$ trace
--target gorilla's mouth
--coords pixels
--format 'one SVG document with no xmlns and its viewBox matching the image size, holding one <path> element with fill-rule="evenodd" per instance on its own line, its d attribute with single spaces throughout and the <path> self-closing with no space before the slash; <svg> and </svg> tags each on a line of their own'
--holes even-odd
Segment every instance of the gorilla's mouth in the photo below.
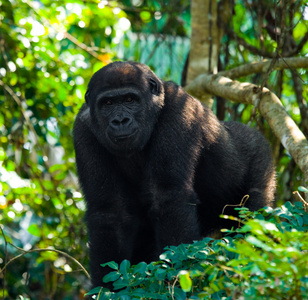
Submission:
<svg viewBox="0 0 308 300">
<path fill-rule="evenodd" d="M 136 129 L 132 133 L 126 134 L 128 133 L 124 133 L 117 135 L 109 135 L 110 138 L 113 143 L 118 144 L 128 142 L 132 142 L 132 140 L 135 136 L 136 135 L 138 130 Z"/>
</svg>

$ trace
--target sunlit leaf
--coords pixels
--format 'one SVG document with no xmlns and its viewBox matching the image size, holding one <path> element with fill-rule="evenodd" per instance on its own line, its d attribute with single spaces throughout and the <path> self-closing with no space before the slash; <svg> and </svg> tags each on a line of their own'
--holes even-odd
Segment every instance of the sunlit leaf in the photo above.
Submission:
<svg viewBox="0 0 308 300">
<path fill-rule="evenodd" d="M 184 290 L 182 291 L 189 292 L 191 290 L 192 286 L 192 281 L 189 275 L 189 272 L 183 270 L 179 272 L 179 279 L 181 287 Z"/>
<path fill-rule="evenodd" d="M 37 237 L 41 237 L 42 231 L 41 233 L 41 228 L 36 224 L 31 224 L 28 228 L 28 232 L 33 235 Z"/>
</svg>

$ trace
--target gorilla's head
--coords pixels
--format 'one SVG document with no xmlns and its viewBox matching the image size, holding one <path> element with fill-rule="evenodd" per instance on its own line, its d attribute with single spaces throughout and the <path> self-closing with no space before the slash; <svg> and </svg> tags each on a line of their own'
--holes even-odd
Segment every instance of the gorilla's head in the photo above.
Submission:
<svg viewBox="0 0 308 300">
<path fill-rule="evenodd" d="M 95 73 L 91 79 L 85 96 L 87 104 L 90 109 L 91 120 L 93 131 L 102 145 L 111 153 L 117 155 L 129 155 L 137 151 L 141 151 L 149 140 L 159 113 L 164 104 L 164 89 L 161 80 L 145 65 L 132 62 L 115 62 L 104 67 Z"/>
</svg>

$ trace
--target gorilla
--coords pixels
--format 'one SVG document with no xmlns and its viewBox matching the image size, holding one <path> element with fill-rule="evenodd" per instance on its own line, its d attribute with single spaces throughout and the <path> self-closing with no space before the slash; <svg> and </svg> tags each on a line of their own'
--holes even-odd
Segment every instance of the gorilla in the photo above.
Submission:
<svg viewBox="0 0 308 300">
<path fill-rule="evenodd" d="M 173 82 L 165 82 L 160 79 L 145 65 L 134 62 L 114 62 L 97 71 L 90 80 L 83 105 L 76 118 L 73 131 L 78 177 L 87 205 L 86 219 L 88 228 L 90 257 L 90 270 L 93 286 L 100 286 L 104 275 L 111 271 L 99 265 L 111 261 L 120 262 L 126 258 L 135 264 L 141 261 L 157 260 L 164 247 L 184 243 L 190 243 L 224 226 L 224 221 L 219 216 L 226 205 L 237 205 L 245 195 L 250 195 L 246 205 L 250 210 L 256 210 L 271 204 L 275 189 L 275 173 L 268 144 L 260 133 L 239 123 L 233 122 L 220 122 L 211 111 Z"/>
</svg>

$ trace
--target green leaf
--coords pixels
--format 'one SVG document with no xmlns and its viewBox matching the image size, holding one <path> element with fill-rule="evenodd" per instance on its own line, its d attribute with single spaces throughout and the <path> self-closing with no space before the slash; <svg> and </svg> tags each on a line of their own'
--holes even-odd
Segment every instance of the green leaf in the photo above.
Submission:
<svg viewBox="0 0 308 300">
<path fill-rule="evenodd" d="M 218 269 L 214 269 L 211 273 L 208 280 L 211 282 L 214 282 L 216 280 L 218 273 Z"/>
<path fill-rule="evenodd" d="M 304 222 L 303 218 L 299 215 L 295 215 L 295 217 L 297 220 L 299 226 L 302 227 Z"/>
<path fill-rule="evenodd" d="M 135 266 L 134 265 L 133 272 L 134 274 L 138 273 L 139 274 L 144 274 L 147 268 L 147 264 L 144 262 L 140 262 L 140 263 Z"/>
<path fill-rule="evenodd" d="M 62 164 L 56 164 L 52 165 L 49 169 L 49 172 L 52 173 L 56 171 L 62 170 L 64 167 L 64 165 Z"/>
<path fill-rule="evenodd" d="M 183 300 L 187 299 L 185 291 L 184 291 L 181 289 L 177 287 L 175 287 L 174 290 L 174 299 L 179 300 Z M 194 299 L 192 298 L 191 298 L 189 299 Z"/>
<path fill-rule="evenodd" d="M 0 148 L 0 161 L 3 161 L 5 159 L 6 155 L 5 150 L 4 152 L 3 148 Z M 1 121 L 0 123 L 1 125 Z"/>
<path fill-rule="evenodd" d="M 192 281 L 189 275 L 189 272 L 185 270 L 183 270 L 179 272 L 179 280 L 181 287 L 184 292 L 190 292 L 192 288 Z"/>
<path fill-rule="evenodd" d="M 114 289 L 120 289 L 125 288 L 129 285 L 129 281 L 128 279 L 120 278 L 122 277 L 118 278 L 118 280 L 115 280 L 117 281 L 113 283 Z"/>
<path fill-rule="evenodd" d="M 102 288 L 104 287 L 96 287 L 94 288 L 85 294 L 84 296 L 98 294 L 101 292 L 103 292 L 105 290 L 107 291 L 107 289 Z"/>
<path fill-rule="evenodd" d="M 131 300 L 131 297 L 128 295 L 121 295 L 120 298 L 120 300 Z"/>
<path fill-rule="evenodd" d="M 120 278 L 121 274 L 117 271 L 112 271 L 114 272 L 111 272 L 104 276 L 103 281 L 104 282 L 106 283 L 109 282 L 115 281 Z"/>
<path fill-rule="evenodd" d="M 307 188 L 303 186 L 300 186 L 299 185 L 298 190 L 305 193 L 308 193 L 308 189 Z"/>
<path fill-rule="evenodd" d="M 36 224 L 31 224 L 28 228 L 28 232 L 33 235 L 37 237 L 41 237 L 41 228 Z"/>
<path fill-rule="evenodd" d="M 268 246 L 264 243 L 255 237 L 253 236 L 248 236 L 247 238 L 246 236 L 246 241 L 254 245 L 255 246 L 265 250 L 266 251 L 271 251 L 272 248 Z"/>
<path fill-rule="evenodd" d="M 131 265 L 129 261 L 127 260 L 123 260 L 120 265 L 120 266 L 119 270 L 122 275 L 123 275 L 124 279 L 127 279 L 128 277 L 128 275 L 129 269 Z"/>
<path fill-rule="evenodd" d="M 164 280 L 166 277 L 166 273 L 167 273 L 165 269 L 163 269 L 159 268 L 155 273 L 155 278 L 158 280 Z"/>
<path fill-rule="evenodd" d="M 118 264 L 116 262 L 113 261 L 109 262 L 108 262 L 100 265 L 103 267 L 106 267 L 107 266 L 115 270 L 116 270 L 120 269 L 118 268 Z"/>
<path fill-rule="evenodd" d="M 108 300 L 113 299 L 112 295 L 115 293 L 108 291 L 104 292 L 103 291 L 103 295 L 102 292 L 100 293 L 96 299 L 97 300 Z"/>
<path fill-rule="evenodd" d="M 151 17 L 152 17 L 150 12 L 146 11 L 142 11 L 141 13 L 140 11 L 140 18 L 141 18 L 143 22 L 149 22 L 151 21 Z"/>
</svg>

